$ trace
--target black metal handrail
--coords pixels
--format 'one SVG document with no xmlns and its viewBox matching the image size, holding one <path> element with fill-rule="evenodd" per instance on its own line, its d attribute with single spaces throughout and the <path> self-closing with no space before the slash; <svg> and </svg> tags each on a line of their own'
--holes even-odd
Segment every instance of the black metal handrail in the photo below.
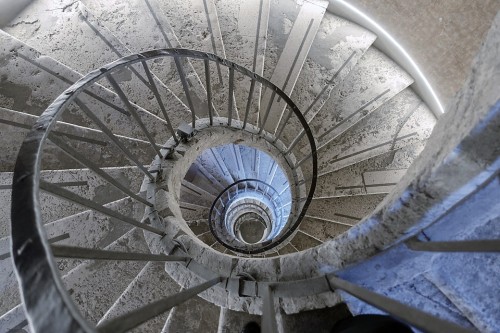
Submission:
<svg viewBox="0 0 500 333">
<path fill-rule="evenodd" d="M 93 96 L 86 90 L 101 79 L 106 78 L 125 107 L 121 112 L 132 116 L 147 139 L 157 155 L 163 158 L 167 154 L 156 143 L 153 136 L 142 121 L 136 110 L 112 75 L 115 71 L 138 63 L 142 65 L 149 81 L 149 87 L 154 94 L 163 113 L 167 127 L 172 133 L 174 140 L 178 142 L 158 92 L 154 78 L 146 62 L 164 57 L 199 59 L 204 61 L 207 69 L 209 61 L 228 67 L 231 72 L 238 72 L 251 79 L 253 83 L 258 82 L 285 101 L 292 112 L 304 128 L 310 148 L 312 177 L 309 183 L 308 194 L 296 219 L 295 229 L 304 216 L 311 201 L 316 186 L 317 164 L 315 140 L 305 119 L 298 108 L 282 90 L 267 80 L 245 68 L 213 54 L 185 49 L 161 49 L 127 56 L 89 73 L 63 92 L 40 116 L 21 145 L 14 169 L 11 212 L 12 220 L 12 253 L 22 291 L 25 306 L 31 323 L 38 331 L 85 332 L 92 332 L 93 330 L 78 311 L 67 293 L 61 280 L 48 242 L 43 231 L 38 194 L 41 188 L 51 193 L 111 216 L 116 217 L 136 226 L 161 235 L 161 231 L 125 217 L 91 201 L 70 192 L 41 181 L 40 176 L 43 148 L 46 141 L 51 138 L 51 130 L 69 105 L 74 102 L 87 116 L 118 148 L 131 161 L 152 181 L 157 177 L 153 170 L 147 170 L 143 165 L 106 125 L 100 120 L 78 96 L 81 92 Z M 248 106 L 242 124 L 232 119 L 232 101 L 230 103 L 227 125 L 237 129 L 248 130 Z M 271 137 L 270 142 L 275 143 L 279 138 L 265 132 L 263 127 L 269 114 L 268 107 L 262 126 L 257 133 L 263 137 Z M 192 118 L 192 126 L 196 126 L 196 111 L 189 102 Z M 78 158 L 78 162 L 92 169 L 92 165 L 85 158 Z M 187 79 L 178 67 L 180 79 L 184 83 Z M 189 101 L 189 86 L 182 84 Z M 68 317 L 63 321 L 53 321 L 60 315 Z M 213 113 L 209 112 L 210 124 L 213 124 Z M 213 110 L 209 99 L 209 111 Z M 207 82 L 209 82 L 209 72 L 207 71 Z M 208 96 L 212 87 L 208 86 Z M 284 238 L 292 234 L 290 231 Z M 52 302 L 45 303 L 48 298 Z M 296 165 L 290 166 L 297 169 Z M 57 144 L 57 138 L 53 142 Z"/>
</svg>

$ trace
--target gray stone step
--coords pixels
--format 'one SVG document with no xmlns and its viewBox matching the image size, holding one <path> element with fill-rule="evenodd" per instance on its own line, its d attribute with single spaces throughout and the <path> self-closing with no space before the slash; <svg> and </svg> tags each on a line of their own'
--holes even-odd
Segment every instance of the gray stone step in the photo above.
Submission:
<svg viewBox="0 0 500 333">
<path fill-rule="evenodd" d="M 131 226 L 118 220 L 106 217 L 91 211 L 85 211 L 45 224 L 44 229 L 49 242 L 61 245 L 77 246 L 91 248 L 105 248 L 131 229 Z M 18 285 L 14 273 L 10 255 L 10 236 L 0 239 L 0 255 L 2 259 L 0 262 L 0 273 L 1 290 L 3 295 L 10 295 L 0 300 L 0 314 L 20 303 Z M 104 206 L 125 215 L 140 221 L 144 211 L 144 206 L 133 201 L 129 198 L 125 198 L 107 204 Z M 67 259 L 57 259 L 57 264 L 60 274 L 63 275 L 81 263 L 81 260 Z"/>
<path fill-rule="evenodd" d="M 0 332 L 4 333 L 17 332 L 31 332 L 27 325 L 28 323 L 22 305 L 18 305 L 0 317 L 0 326 L 1 330 Z"/>
<path fill-rule="evenodd" d="M 165 272 L 164 263 L 159 263 L 149 262 L 136 277 L 113 305 L 106 313 L 100 321 L 99 324 L 125 314 L 146 305 L 177 293 L 181 287 Z M 162 329 L 169 315 L 170 311 L 168 311 L 150 320 L 131 330 L 131 332 L 160 332 Z"/>
<path fill-rule="evenodd" d="M 191 332 L 199 332 L 216 333 L 218 329 L 218 320 L 220 313 L 220 308 L 196 296 L 181 304 L 171 310 L 162 332 L 176 333 Z"/>
<path fill-rule="evenodd" d="M 354 225 L 373 211 L 380 202 L 385 198 L 385 194 L 372 194 L 368 195 L 347 197 L 339 197 L 315 199 L 312 200 L 308 210 L 308 216 L 312 217 L 316 217 L 328 220 L 333 220 L 350 225 Z"/>
<path fill-rule="evenodd" d="M 90 199 L 99 204 L 105 204 L 126 197 L 126 195 L 88 169 L 71 169 L 73 170 L 41 171 L 41 179 L 61 186 L 83 197 Z M 74 203 L 56 197 L 45 192 L 40 192 L 41 218 L 44 223 L 49 223 L 87 210 Z M 0 237 L 4 237 L 10 234 L 10 214 L 11 192 L 12 173 L 0 173 L 0 198 L 4 204 L 0 208 Z M 104 171 L 122 184 L 138 192 L 143 178 L 142 174 L 134 167 L 125 167 L 121 168 L 104 168 Z"/>
<path fill-rule="evenodd" d="M 0 68 L 0 74 L 3 78 L 0 82 L 0 93 L 4 96 L 0 106 L 10 109 L 17 110 L 36 115 L 40 115 L 53 100 L 72 84 L 81 78 L 80 74 L 51 58 L 46 56 L 3 31 L 0 31 L 0 53 L 5 65 Z M 126 136 L 146 140 L 145 136 L 140 129 L 124 109 L 121 101 L 117 95 L 99 85 L 95 84 L 79 95 L 79 100 L 116 134 L 122 134 Z M 164 120 L 133 104 L 143 122 L 158 143 L 164 143 L 168 137 Z M 61 121 L 91 128 L 97 128 L 82 112 L 75 104 L 71 104 L 61 117 Z"/>
<path fill-rule="evenodd" d="M 388 102 L 356 124 L 341 136 L 318 148 L 318 156 L 319 174 L 322 175 L 388 152 L 404 147 L 417 142 L 426 140 L 430 134 L 435 123 L 435 119 L 431 112 L 411 90 L 407 89 L 393 98 Z M 303 167 L 307 168 L 309 164 L 305 163 Z"/>
<path fill-rule="evenodd" d="M 339 321 L 350 316 L 349 310 L 345 304 L 341 303 L 333 307 L 309 311 L 304 311 L 296 314 L 282 315 L 283 328 L 284 332 L 291 333 L 312 332 L 325 333 L 329 333 L 335 324 Z"/>
<path fill-rule="evenodd" d="M 193 184 L 184 180 L 183 180 L 181 184 L 181 193 L 180 200 L 183 202 L 198 204 L 205 206 L 211 206 L 213 202 L 216 198 L 216 196 Z"/>
<path fill-rule="evenodd" d="M 131 53 L 113 34 L 98 22 L 82 3 L 68 0 L 49 1 L 42 0 L 31 6 L 8 26 L 5 31 L 49 56 L 65 64 L 80 73 L 85 74 L 115 60 Z M 159 110 L 158 106 L 149 88 L 142 82 L 147 82 L 146 75 L 140 64 L 133 66 L 135 73 L 129 68 L 113 75 L 122 86 L 128 97 L 133 102 L 148 110 Z M 168 110 L 182 110 L 186 111 L 186 107 L 158 80 L 156 80 L 158 87 L 166 104 Z M 28 20 L 37 20 L 33 25 L 20 24 Z M 100 83 L 109 88 L 110 84 L 106 81 Z M 74 36 L 78 36 L 78 40 L 75 45 Z M 183 112 L 188 115 L 185 119 L 189 119 L 189 113 Z M 74 52 L 76 47 L 80 52 Z M 184 113 L 178 111 L 178 116 Z"/>
<path fill-rule="evenodd" d="M 222 39 L 221 31 L 219 24 L 217 9 L 213 0 L 186 0 L 184 1 L 157 1 L 158 6 L 170 23 L 172 30 L 175 34 L 184 48 L 187 48 L 212 53 L 226 59 L 224 43 Z M 226 67 L 211 61 L 210 66 L 210 73 L 212 88 L 212 101 L 220 116 L 227 116 L 228 112 L 229 84 L 229 71 Z M 192 61 L 192 64 L 199 76 L 205 83 L 205 74 L 204 63 L 201 61 Z M 239 119 L 237 107 L 234 106 L 232 118 Z"/>
<path fill-rule="evenodd" d="M 306 216 L 302 221 L 298 229 L 324 242 L 337 236 L 349 230 L 350 226 L 346 225 L 347 224 L 336 223 L 332 221 L 328 221 L 323 219 L 313 218 Z"/>
<path fill-rule="evenodd" d="M 397 65 L 382 53 L 374 48 L 370 48 L 358 62 L 356 66 L 349 74 L 344 81 L 334 88 L 329 98 L 318 112 L 308 114 L 308 118 L 314 117 L 310 123 L 317 141 L 322 145 L 338 137 L 353 125 L 413 83 L 413 79 Z"/>
<path fill-rule="evenodd" d="M 188 225 L 191 229 L 195 235 L 200 235 L 210 231 L 210 229 L 208 225 L 207 220 L 203 219 L 199 220 L 186 221 Z"/>
<path fill-rule="evenodd" d="M 58 121 L 54 128 L 53 133 L 60 136 L 67 142 L 71 142 L 72 147 L 86 157 L 91 157 L 93 162 L 102 167 L 122 166 L 132 164 L 126 157 L 103 132 L 91 128 L 78 126 L 71 124 Z M 0 107 L 0 140 L 4 153 L 0 158 L 0 172 L 7 171 L 12 171 L 17 157 L 18 152 L 26 134 L 38 118 L 37 116 Z M 68 157 L 61 149 L 54 145 L 51 141 L 47 141 L 44 147 L 44 154 L 52 158 L 44 158 L 42 168 L 47 169 L 74 169 L 83 167 L 79 163 Z M 138 157 L 139 161 L 145 164 L 149 164 L 151 160 L 150 156 L 145 156 L 144 151 L 150 150 L 150 143 L 145 141 L 131 138 L 123 136 L 119 136 L 120 139 L 133 154 Z"/>
<path fill-rule="evenodd" d="M 308 120 L 312 119 L 311 115 L 318 113 L 329 98 L 335 88 L 345 79 L 374 41 L 376 36 L 365 29 L 346 20 L 326 12 L 322 20 L 315 38 L 291 96 L 293 100 Z M 294 116 L 287 123 L 281 139 L 288 144 L 301 132 L 302 127 Z"/>
<path fill-rule="evenodd" d="M 172 29 L 168 19 L 163 14 L 158 2 L 154 0 L 121 2 L 123 1 L 85 0 L 85 4 L 96 18 L 100 22 L 116 35 L 131 52 L 142 52 L 154 49 L 169 48 L 183 48 Z M 149 64 L 152 70 L 185 105 L 190 106 L 179 75 L 177 65 L 172 58 L 167 57 L 155 61 Z M 192 103 L 197 115 L 206 115 L 208 109 L 205 89 L 197 73 L 188 59 L 184 58 L 177 63 L 186 76 Z M 136 23 L 141 22 L 140 27 Z"/>
<path fill-rule="evenodd" d="M 87 261 L 78 266 L 63 277 L 63 281 L 73 300 L 80 310 L 84 317 L 92 323 L 96 323 L 103 317 L 106 312 L 117 300 L 144 267 L 148 263 L 144 262 L 118 261 Z M 143 232 L 144 231 L 134 228 L 105 249 L 118 251 L 131 252 L 149 253 L 149 249 L 144 239 Z"/>
<path fill-rule="evenodd" d="M 217 147 L 206 150 L 204 153 L 198 156 L 197 160 L 197 164 L 202 165 L 210 174 L 213 177 L 225 188 L 236 181 L 231 174 L 228 167 L 225 162 L 223 157 Z M 226 159 L 231 158 L 231 157 L 226 156 Z"/>
<path fill-rule="evenodd" d="M 317 1 L 313 2 L 305 1 L 299 6 L 293 0 L 281 0 L 271 2 L 268 37 L 268 46 L 266 50 L 265 77 L 270 77 L 270 81 L 276 85 L 289 95 L 292 91 L 299 76 L 301 70 L 319 27 L 327 6 L 328 1 Z M 286 103 L 278 97 L 272 99 L 272 92 L 267 88 L 263 93 L 260 112 L 260 117 L 262 121 L 269 104 L 273 102 L 269 116 L 264 128 L 273 134 L 283 114 Z"/>
<path fill-rule="evenodd" d="M 210 193 L 214 196 L 218 196 L 219 193 L 224 190 L 225 186 L 222 184 L 215 178 L 212 175 L 202 164 L 195 161 L 190 167 L 183 180 L 189 182 L 195 186 L 204 190 Z"/>
<path fill-rule="evenodd" d="M 225 308 L 221 308 L 220 312 L 219 323 L 217 333 L 228 333 L 241 332 L 247 323 L 255 322 L 260 325 L 261 321 L 261 316 L 257 315 L 252 315 L 245 312 L 233 311 L 229 309 Z"/>
<path fill-rule="evenodd" d="M 290 244 L 294 246 L 293 247 L 299 251 L 302 251 L 312 247 L 314 247 L 322 244 L 323 242 L 316 237 L 313 236 L 303 231 L 299 230 L 290 242 Z"/>
<path fill-rule="evenodd" d="M 185 202 L 181 202 L 179 203 L 182 213 L 183 219 L 187 221 L 192 220 L 204 219 L 208 219 L 209 212 L 210 210 L 210 205 L 208 206 L 201 206 L 196 204 Z"/>
<path fill-rule="evenodd" d="M 245 0 L 239 1 L 223 0 L 215 1 L 218 14 L 219 25 L 225 46 L 226 58 L 260 75 L 263 74 L 270 6 L 270 0 Z M 241 79 L 241 77 L 235 76 L 236 79 L 240 79 L 235 90 L 235 98 L 239 113 L 242 120 L 247 109 L 247 104 L 251 87 L 251 81 L 247 79 Z M 260 100 L 263 87 L 259 84 L 255 84 L 250 106 L 249 107 L 249 119 L 255 120 L 260 108 Z"/>
<path fill-rule="evenodd" d="M 382 193 L 389 193 L 399 181 L 409 167 L 424 148 L 425 142 L 421 141 L 411 145 L 373 157 L 330 173 L 319 176 L 314 196 L 317 198 L 326 197 L 333 197 Z"/>
</svg>

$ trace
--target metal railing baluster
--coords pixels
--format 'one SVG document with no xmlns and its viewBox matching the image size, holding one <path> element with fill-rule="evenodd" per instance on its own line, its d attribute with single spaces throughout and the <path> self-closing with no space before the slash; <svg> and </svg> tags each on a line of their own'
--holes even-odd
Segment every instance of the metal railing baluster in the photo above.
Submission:
<svg viewBox="0 0 500 333">
<path fill-rule="evenodd" d="M 332 275 L 327 275 L 327 279 L 331 287 L 342 290 L 363 301 L 413 326 L 426 332 L 437 333 L 447 332 L 462 333 L 472 333 L 474 331 L 461 327 L 456 324 L 443 320 L 390 298 L 361 287 Z"/>
<path fill-rule="evenodd" d="M 416 239 L 411 239 L 405 242 L 408 248 L 414 251 L 445 252 L 500 252 L 500 240 L 475 240 L 453 241 L 430 241 L 426 242 L 420 241 Z"/>
<path fill-rule="evenodd" d="M 130 190 L 130 189 L 123 185 L 84 156 L 68 145 L 62 140 L 53 134 L 49 132 L 49 139 L 69 156 L 79 163 L 91 170 L 112 185 L 131 197 L 140 202 L 148 206 L 153 206 L 153 204 L 149 202 L 145 199 Z"/>
<path fill-rule="evenodd" d="M 152 91 L 155 96 L 155 97 L 164 117 L 167 123 L 168 130 L 169 130 L 176 143 L 180 142 L 179 141 L 176 135 L 175 131 L 169 118 L 166 110 L 158 90 L 155 81 L 149 68 L 146 62 L 147 61 L 141 61 L 142 64 L 150 84 L 149 87 Z"/>
<path fill-rule="evenodd" d="M 144 124 L 141 119 L 135 108 L 133 107 L 123 91 L 119 85 L 113 77 L 111 73 L 110 73 L 105 76 L 126 107 L 129 112 L 133 117 L 149 141 L 151 145 L 159 157 L 161 158 L 163 157 L 153 137 L 149 132 Z"/>
<path fill-rule="evenodd" d="M 207 95 L 207 101 L 210 126 L 213 126 L 213 118 L 212 97 L 212 91 L 210 73 L 209 60 L 205 58 L 204 62 L 205 76 Z"/>
<path fill-rule="evenodd" d="M 283 122 L 283 124 L 280 128 L 279 123 L 278 124 L 277 128 L 279 128 L 279 131 L 276 133 L 274 142 L 276 142 L 280 138 L 282 133 L 291 117 L 293 113 L 292 111 L 289 111 Z M 280 122 L 281 124 L 281 121 Z"/>
<path fill-rule="evenodd" d="M 51 249 L 54 256 L 60 258 L 84 259 L 97 260 L 106 260 L 129 261 L 153 261 L 158 262 L 187 261 L 191 259 L 189 256 L 169 256 L 162 254 L 141 253 L 133 252 L 125 252 L 104 250 L 71 246 L 57 245 L 51 245 Z"/>
<path fill-rule="evenodd" d="M 75 99 L 75 102 L 86 115 L 102 130 L 102 132 L 106 134 L 113 142 L 127 157 L 129 159 L 146 175 L 149 179 L 154 180 L 155 178 L 135 157 L 119 140 L 104 123 L 102 123 L 100 119 L 95 116 L 93 112 L 82 102 L 78 99 Z"/>
<path fill-rule="evenodd" d="M 262 297 L 263 297 L 262 320 L 261 324 L 263 333 L 277 333 L 278 331 L 276 319 L 276 311 L 274 301 L 274 297 L 272 288 L 269 284 L 263 288 L 263 293 Z"/>
<path fill-rule="evenodd" d="M 273 92 L 269 101 L 269 103 L 267 106 L 267 108 L 264 116 L 261 122 L 260 123 L 260 129 L 258 133 L 259 135 L 262 134 L 263 131 L 269 115 L 272 106 L 276 95 L 276 91 L 273 91 Z"/>
<path fill-rule="evenodd" d="M 191 111 L 192 124 L 192 128 L 194 129 L 196 124 L 196 114 L 193 102 L 191 97 L 189 85 L 188 85 L 186 77 L 179 58 L 174 56 L 174 59 L 176 66 L 183 88 L 188 104 L 189 107 Z"/>
<path fill-rule="evenodd" d="M 56 185 L 40 180 L 40 189 L 66 200 L 71 201 L 84 207 L 86 207 L 98 212 L 109 217 L 115 218 L 124 222 L 145 230 L 155 233 L 159 235 L 164 236 L 165 232 L 150 226 L 137 221 L 127 216 L 123 215 L 108 208 L 103 206 L 96 203 L 91 200 L 84 198 L 68 190 L 62 188 Z"/>
<path fill-rule="evenodd" d="M 248 117 L 250 110 L 250 109 L 252 102 L 254 92 L 256 81 L 256 80 L 252 78 L 250 87 L 248 99 L 247 101 L 246 108 L 243 125 L 242 127 L 244 130 L 247 124 L 248 118 Z"/>
<path fill-rule="evenodd" d="M 230 66 L 229 73 L 229 85 L 228 104 L 228 126 L 231 126 L 232 121 L 233 105 L 234 84 L 234 68 Z"/>
<path fill-rule="evenodd" d="M 118 333 L 125 332 L 136 327 L 145 322 L 196 296 L 200 293 L 222 282 L 222 278 L 218 277 L 194 287 L 182 291 L 178 293 L 160 300 L 156 301 L 111 320 L 103 323 L 97 327 L 99 333 Z"/>
<path fill-rule="evenodd" d="M 297 137 L 295 138 L 287 149 L 284 154 L 289 154 L 303 137 L 305 135 L 305 131 L 303 130 L 301 130 L 301 131 Z"/>
</svg>

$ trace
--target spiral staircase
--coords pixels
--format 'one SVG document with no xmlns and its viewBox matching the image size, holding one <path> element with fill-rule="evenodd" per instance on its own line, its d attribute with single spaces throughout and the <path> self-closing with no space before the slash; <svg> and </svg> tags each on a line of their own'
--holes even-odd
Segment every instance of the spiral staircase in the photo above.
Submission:
<svg viewBox="0 0 500 333">
<path fill-rule="evenodd" d="M 37 0 L 0 32 L 0 138 L 2 143 L 0 193 L 2 199 L 0 233 L 0 332 L 123 332 L 239 332 L 247 321 L 260 321 L 264 332 L 329 331 L 337 320 L 362 313 L 388 313 L 424 332 L 498 332 L 497 254 L 445 254 L 440 252 L 498 252 L 498 166 L 497 156 L 484 168 L 492 172 L 465 195 L 446 201 L 446 212 L 401 215 L 400 208 L 420 198 L 408 189 L 416 177 L 422 183 L 440 173 L 437 161 L 424 176 L 416 176 L 432 160 L 445 155 L 433 141 L 427 156 L 413 163 L 424 149 L 438 119 L 412 87 L 415 79 L 375 46 L 376 34 L 327 10 L 328 1 L 212 0 L 161 1 L 157 0 Z M 444 194 L 429 187 L 424 192 L 428 211 Z M 485 208 L 469 223 L 462 221 L 480 198 Z M 483 286 L 465 289 L 472 276 Z M 449 152 L 460 142 L 450 138 Z M 468 240 L 450 247 L 449 240 Z M 436 139 L 448 125 L 441 125 Z"/>
</svg>

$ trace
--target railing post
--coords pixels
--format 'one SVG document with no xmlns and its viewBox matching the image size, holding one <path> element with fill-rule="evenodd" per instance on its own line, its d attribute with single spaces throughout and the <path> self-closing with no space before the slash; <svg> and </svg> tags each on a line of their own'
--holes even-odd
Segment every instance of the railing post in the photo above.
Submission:
<svg viewBox="0 0 500 333">
<path fill-rule="evenodd" d="M 262 316 L 262 333 L 277 333 L 278 331 L 276 317 L 276 311 L 274 301 L 274 297 L 272 287 L 271 285 L 267 285 L 263 288 L 263 292 L 262 299 L 263 297 Z"/>
</svg>

